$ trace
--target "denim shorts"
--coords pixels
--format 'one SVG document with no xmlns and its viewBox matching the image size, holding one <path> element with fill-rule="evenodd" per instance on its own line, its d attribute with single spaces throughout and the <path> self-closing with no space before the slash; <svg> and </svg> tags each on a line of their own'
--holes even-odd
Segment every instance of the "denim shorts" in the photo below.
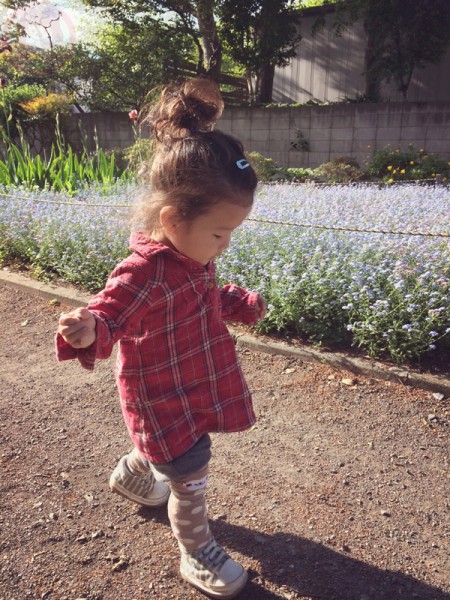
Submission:
<svg viewBox="0 0 450 600">
<path fill-rule="evenodd" d="M 194 446 L 190 448 L 187 452 L 168 463 L 158 464 L 150 463 L 151 468 L 156 480 L 165 481 L 171 480 L 176 481 L 184 481 L 189 475 L 198 471 L 207 465 L 210 460 L 212 455 L 211 450 L 211 439 L 209 434 L 204 434 Z"/>
</svg>

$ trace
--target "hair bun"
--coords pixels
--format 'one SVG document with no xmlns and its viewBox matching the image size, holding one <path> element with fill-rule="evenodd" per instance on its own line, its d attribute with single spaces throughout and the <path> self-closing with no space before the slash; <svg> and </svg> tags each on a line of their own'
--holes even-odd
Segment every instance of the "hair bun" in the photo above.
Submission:
<svg viewBox="0 0 450 600">
<path fill-rule="evenodd" d="M 180 87 L 176 89 L 166 88 L 163 92 L 158 104 L 149 116 L 150 126 L 155 137 L 160 141 L 171 139 L 182 139 L 198 132 L 211 131 L 222 114 L 224 106 L 218 85 L 212 80 L 205 78 L 195 78 L 187 81 Z"/>
</svg>

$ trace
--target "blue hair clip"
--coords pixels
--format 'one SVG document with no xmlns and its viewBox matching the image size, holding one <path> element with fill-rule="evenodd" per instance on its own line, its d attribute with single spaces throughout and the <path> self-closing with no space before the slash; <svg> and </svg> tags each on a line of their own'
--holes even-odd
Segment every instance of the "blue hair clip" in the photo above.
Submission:
<svg viewBox="0 0 450 600">
<path fill-rule="evenodd" d="M 241 159 L 236 161 L 236 164 L 239 169 L 243 170 L 249 167 L 250 165 L 250 163 L 244 159 Z"/>
</svg>

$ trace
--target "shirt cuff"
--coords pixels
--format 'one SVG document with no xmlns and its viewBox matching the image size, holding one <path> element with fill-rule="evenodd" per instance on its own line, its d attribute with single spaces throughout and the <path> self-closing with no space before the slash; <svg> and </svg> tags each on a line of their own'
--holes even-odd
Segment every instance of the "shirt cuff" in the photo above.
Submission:
<svg viewBox="0 0 450 600">
<path fill-rule="evenodd" d="M 59 362 L 67 360 L 78 359 L 82 367 L 90 371 L 94 370 L 94 367 L 96 355 L 96 349 L 97 343 L 95 342 L 87 348 L 80 348 L 78 349 L 74 348 L 67 343 L 59 333 L 56 333 L 55 344 L 56 357 Z"/>
</svg>

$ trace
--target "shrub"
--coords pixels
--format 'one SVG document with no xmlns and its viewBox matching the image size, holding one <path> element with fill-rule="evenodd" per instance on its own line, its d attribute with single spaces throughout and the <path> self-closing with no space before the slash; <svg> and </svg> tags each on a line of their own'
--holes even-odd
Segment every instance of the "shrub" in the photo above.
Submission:
<svg viewBox="0 0 450 600">
<path fill-rule="evenodd" d="M 315 169 L 314 174 L 320 177 L 325 177 L 329 183 L 348 183 L 364 179 L 364 174 L 360 169 L 356 159 L 345 157 L 338 157 L 327 163 L 325 163 Z"/>
<path fill-rule="evenodd" d="M 450 168 L 449 164 L 434 154 L 429 154 L 423 149 L 418 150 L 413 145 L 409 145 L 406 150 L 393 150 L 388 146 L 380 150 L 376 151 L 367 166 L 367 173 L 372 176 L 379 177 L 386 181 L 391 182 L 399 180 L 416 180 L 433 178 L 438 174 L 448 178 L 450 175 Z"/>
<path fill-rule="evenodd" d="M 49 93 L 51 94 L 38 96 L 28 100 L 19 102 L 20 107 L 24 110 L 28 117 L 27 120 L 40 121 L 52 118 L 56 118 L 56 115 L 70 114 L 70 107 L 73 102 L 73 98 L 67 94 L 63 94 Z"/>
<path fill-rule="evenodd" d="M 277 173 L 278 169 L 277 165 L 273 159 L 264 157 L 259 153 L 255 151 L 247 152 L 247 157 L 255 171 L 258 177 L 261 182 L 265 182 L 270 181 L 273 176 Z"/>
<path fill-rule="evenodd" d="M 283 179 L 290 181 L 303 182 L 307 179 L 313 176 L 314 172 L 314 169 L 306 168 L 281 168 L 276 172 L 283 176 Z"/>
<path fill-rule="evenodd" d="M 124 157 L 127 162 L 127 167 L 132 174 L 137 174 L 143 162 L 148 163 L 151 161 L 152 155 L 152 143 L 150 139 L 146 139 L 138 138 L 133 145 L 124 150 Z"/>
<path fill-rule="evenodd" d="M 37 84 L 27 84 L 19 86 L 9 86 L 5 87 L 0 90 L 0 127 L 5 134 L 14 137 L 18 135 L 16 124 L 16 119 L 26 118 L 26 114 L 21 105 L 30 101 L 39 96 L 45 95 L 45 88 Z"/>
</svg>

